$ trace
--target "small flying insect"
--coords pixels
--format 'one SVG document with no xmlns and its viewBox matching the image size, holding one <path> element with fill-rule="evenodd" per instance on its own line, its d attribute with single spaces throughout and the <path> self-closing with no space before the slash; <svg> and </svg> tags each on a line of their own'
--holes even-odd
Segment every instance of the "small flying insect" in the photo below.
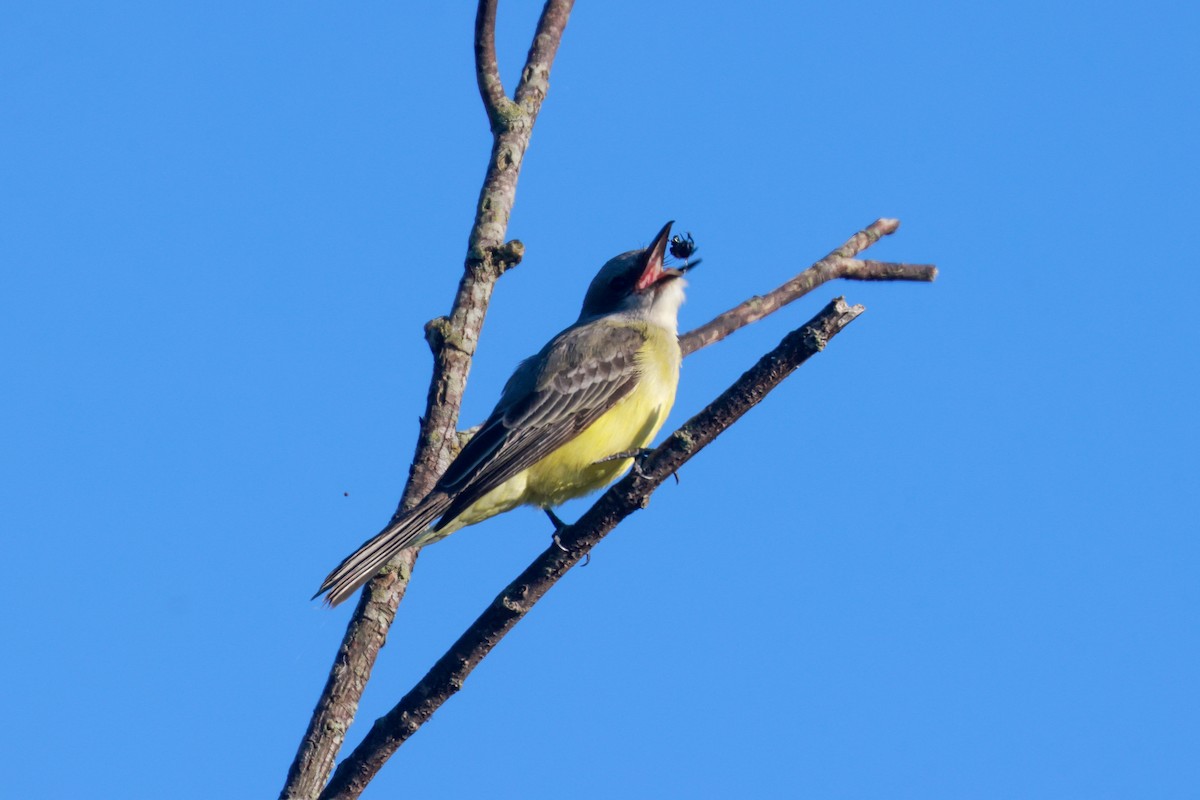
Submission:
<svg viewBox="0 0 1200 800">
<path fill-rule="evenodd" d="M 684 265 L 680 269 L 685 272 L 695 267 L 700 263 L 700 258 L 690 262 L 691 257 L 698 249 L 690 232 L 686 232 L 685 236 L 675 235 L 670 239 L 669 252 L 673 257 L 684 261 Z"/>
</svg>

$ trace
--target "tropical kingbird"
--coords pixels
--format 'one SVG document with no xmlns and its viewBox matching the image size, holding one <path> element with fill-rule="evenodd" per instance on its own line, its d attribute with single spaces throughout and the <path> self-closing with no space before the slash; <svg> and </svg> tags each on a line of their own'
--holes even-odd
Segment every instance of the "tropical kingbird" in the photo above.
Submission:
<svg viewBox="0 0 1200 800">
<path fill-rule="evenodd" d="M 608 485 L 634 462 L 629 454 L 647 447 L 664 422 L 675 398 L 681 357 L 677 334 L 677 312 L 684 299 L 683 269 L 663 266 L 671 225 L 669 221 L 647 248 L 623 253 L 606 262 L 589 285 L 578 320 L 549 341 L 537 354 L 523 361 L 509 379 L 494 410 L 446 470 L 431 493 L 351 554 L 326 577 L 318 592 L 331 606 L 341 603 L 405 547 L 422 547 L 464 527 L 525 504 L 548 509 Z"/>
</svg>

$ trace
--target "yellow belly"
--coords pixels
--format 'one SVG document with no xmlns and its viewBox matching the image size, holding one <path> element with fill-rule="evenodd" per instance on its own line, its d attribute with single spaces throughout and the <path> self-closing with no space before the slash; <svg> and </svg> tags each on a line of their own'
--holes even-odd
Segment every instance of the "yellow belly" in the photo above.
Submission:
<svg viewBox="0 0 1200 800">
<path fill-rule="evenodd" d="M 680 355 L 676 337 L 668 331 L 647 326 L 648 343 L 639 354 L 640 379 L 634 389 L 595 422 L 566 444 L 481 498 L 441 531 L 417 543 L 423 545 L 444 537 L 450 533 L 521 505 L 549 508 L 605 487 L 632 465 L 632 459 L 599 462 L 606 456 L 647 447 L 661 428 L 674 402 L 678 380 Z"/>
<path fill-rule="evenodd" d="M 658 365 L 660 369 L 647 369 L 632 392 L 576 437 L 525 471 L 526 485 L 522 502 L 545 508 L 559 505 L 567 500 L 582 496 L 606 486 L 631 466 L 632 458 L 597 463 L 606 456 L 642 448 L 651 442 L 665 421 L 674 400 L 678 377 L 678 360 L 672 364 Z"/>
</svg>

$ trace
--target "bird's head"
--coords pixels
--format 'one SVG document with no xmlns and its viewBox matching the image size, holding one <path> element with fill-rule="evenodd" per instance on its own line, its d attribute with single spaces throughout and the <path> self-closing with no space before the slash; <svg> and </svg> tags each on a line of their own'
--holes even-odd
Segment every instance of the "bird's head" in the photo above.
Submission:
<svg viewBox="0 0 1200 800">
<path fill-rule="evenodd" d="M 647 248 L 627 252 L 610 259 L 600 270 L 591 283 L 584 299 L 579 319 L 617 313 L 643 319 L 675 330 L 678 309 L 684 300 L 683 288 L 687 285 L 682 277 L 687 268 L 664 267 L 664 259 L 672 222 L 667 222 Z"/>
</svg>

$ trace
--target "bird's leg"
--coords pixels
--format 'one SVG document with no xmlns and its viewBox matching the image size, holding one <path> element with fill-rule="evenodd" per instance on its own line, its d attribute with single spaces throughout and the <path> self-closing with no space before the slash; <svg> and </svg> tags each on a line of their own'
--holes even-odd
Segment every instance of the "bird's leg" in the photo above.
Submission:
<svg viewBox="0 0 1200 800">
<path fill-rule="evenodd" d="M 558 533 L 568 525 L 554 513 L 552 509 L 548 508 L 544 508 L 543 510 L 551 521 L 555 528 L 555 532 L 552 536 L 552 540 L 557 547 L 564 552 L 569 552 L 568 548 L 561 543 Z M 581 567 L 585 567 L 590 561 L 590 552 L 585 554 L 585 559 Z"/>
<path fill-rule="evenodd" d="M 558 532 L 567 526 L 567 524 L 557 516 L 551 508 L 542 508 L 554 526 L 555 530 L 554 537 L 555 543 L 561 547 L 557 539 Z"/>
</svg>

